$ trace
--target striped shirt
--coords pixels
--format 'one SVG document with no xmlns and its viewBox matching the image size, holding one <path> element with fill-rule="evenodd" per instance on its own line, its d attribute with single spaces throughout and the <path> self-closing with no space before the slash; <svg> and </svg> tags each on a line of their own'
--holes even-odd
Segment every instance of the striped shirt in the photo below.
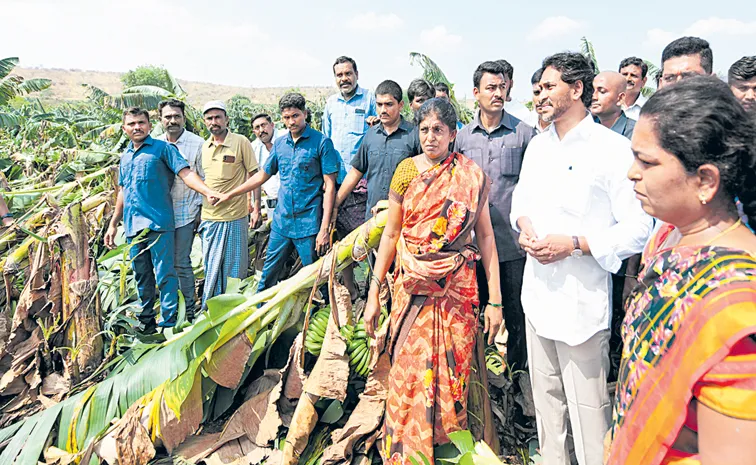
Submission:
<svg viewBox="0 0 756 465">
<path fill-rule="evenodd" d="M 202 205 L 202 195 L 188 187 L 180 177 L 176 176 L 171 193 L 173 203 L 175 226 L 177 228 L 184 226 L 196 220 Z M 177 147 L 182 157 L 186 159 L 189 164 L 190 169 L 196 173 L 204 180 L 204 174 L 201 164 L 201 154 L 204 141 L 201 137 L 194 134 L 185 129 L 177 141 L 178 142 L 172 144 Z M 167 141 L 166 134 L 162 134 L 157 139 Z"/>
</svg>

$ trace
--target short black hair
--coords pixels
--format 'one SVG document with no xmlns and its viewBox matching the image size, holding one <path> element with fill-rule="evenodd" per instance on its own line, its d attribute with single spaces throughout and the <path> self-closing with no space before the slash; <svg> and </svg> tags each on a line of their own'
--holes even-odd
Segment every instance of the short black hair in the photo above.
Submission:
<svg viewBox="0 0 756 465">
<path fill-rule="evenodd" d="M 457 117 L 456 112 L 453 106 L 448 100 L 434 97 L 424 102 L 420 108 L 416 113 L 415 118 L 415 123 L 418 127 L 422 121 L 432 114 L 433 114 L 444 124 L 448 127 L 450 131 L 455 131 L 457 128 Z"/>
<path fill-rule="evenodd" d="M 286 94 L 280 99 L 279 104 L 279 110 L 283 111 L 288 108 L 294 108 L 298 109 L 303 112 L 306 112 L 306 99 L 301 94 L 292 92 Z"/>
<path fill-rule="evenodd" d="M 552 55 L 548 57 L 543 61 L 542 66 L 544 70 L 550 66 L 561 73 L 561 80 L 566 83 L 572 85 L 579 81 L 582 82 L 583 88 L 581 99 L 586 108 L 590 107 L 593 93 L 593 80 L 595 77 L 594 67 L 592 61 L 581 53 L 571 52 L 565 52 Z"/>
<path fill-rule="evenodd" d="M 506 60 L 504 59 L 503 59 L 496 60 L 496 63 L 500 64 L 502 68 L 504 77 L 508 78 L 510 80 L 514 79 L 513 78 L 514 70 L 513 66 Z"/>
<path fill-rule="evenodd" d="M 269 114 L 262 112 L 264 113 L 259 113 L 254 115 L 251 119 L 250 122 L 253 124 L 256 120 L 260 118 L 265 118 L 269 123 L 273 123 L 272 118 Z"/>
<path fill-rule="evenodd" d="M 756 218 L 756 121 L 748 117 L 746 111 L 730 90 L 728 85 L 715 76 L 694 76 L 662 89 L 655 93 L 641 109 L 640 118 L 651 118 L 661 148 L 677 157 L 688 173 L 695 173 L 701 165 L 712 164 L 720 170 L 721 189 L 733 200 L 738 196 L 752 225 Z"/>
<path fill-rule="evenodd" d="M 732 84 L 735 81 L 747 81 L 756 77 L 756 56 L 744 56 L 738 60 L 729 68 L 728 75 L 728 83 Z"/>
<path fill-rule="evenodd" d="M 411 102 L 418 96 L 425 96 L 430 99 L 435 97 L 435 90 L 433 86 L 427 81 L 419 78 L 412 81 L 407 89 L 407 93 L 409 101 Z"/>
<path fill-rule="evenodd" d="M 158 105 L 158 115 L 162 117 L 162 110 L 167 106 L 168 106 L 180 109 L 183 117 L 185 117 L 185 103 L 177 99 L 169 99 L 161 101 Z"/>
<path fill-rule="evenodd" d="M 533 74 L 531 78 L 531 84 L 534 85 L 540 82 L 541 79 L 543 74 L 543 68 L 538 68 Z"/>
<path fill-rule="evenodd" d="M 126 122 L 125 121 L 125 117 L 130 115 L 131 116 L 137 116 L 144 115 L 149 123 L 150 122 L 150 118 L 148 110 L 138 107 L 134 106 L 125 109 L 122 114 L 122 121 Z"/>
<path fill-rule="evenodd" d="M 340 64 L 349 63 L 351 64 L 354 72 L 356 73 L 358 72 L 357 67 L 355 60 L 349 57 L 345 56 L 339 56 L 335 61 L 333 65 L 333 71 L 335 75 L 335 67 Z"/>
<path fill-rule="evenodd" d="M 648 66 L 642 59 L 638 57 L 633 56 L 623 59 L 621 62 L 618 69 L 618 73 L 623 68 L 629 66 L 636 66 L 640 67 L 641 71 L 641 77 L 644 78 L 647 76 Z"/>
<path fill-rule="evenodd" d="M 662 53 L 662 66 L 667 60 L 678 57 L 694 55 L 698 55 L 700 58 L 701 65 L 706 73 L 711 74 L 713 69 L 713 54 L 708 41 L 697 37 L 686 36 L 675 40 L 668 44 L 664 49 Z"/>
<path fill-rule="evenodd" d="M 403 92 L 399 84 L 392 80 L 385 80 L 377 86 L 375 91 L 375 95 L 389 95 L 393 97 L 397 102 L 402 102 Z"/>
<path fill-rule="evenodd" d="M 434 90 L 437 92 L 442 92 L 446 94 L 446 95 L 450 95 L 449 88 L 447 84 L 443 82 L 439 82 L 435 84 L 434 85 Z"/>
<path fill-rule="evenodd" d="M 505 77 L 505 71 L 503 67 L 499 62 L 493 61 L 487 61 L 480 64 L 476 69 L 473 75 L 473 81 L 474 87 L 479 89 L 481 81 L 483 74 L 487 73 L 496 75 L 501 74 Z"/>
</svg>

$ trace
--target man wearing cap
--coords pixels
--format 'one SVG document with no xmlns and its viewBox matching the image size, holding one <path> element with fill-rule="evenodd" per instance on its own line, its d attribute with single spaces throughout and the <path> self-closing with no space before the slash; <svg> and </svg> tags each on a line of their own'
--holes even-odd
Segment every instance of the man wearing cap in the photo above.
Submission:
<svg viewBox="0 0 756 465">
<path fill-rule="evenodd" d="M 205 279 L 202 309 L 207 308 L 207 299 L 225 292 L 228 278 L 246 279 L 248 266 L 248 240 L 249 212 L 254 208 L 260 209 L 260 191 L 259 186 L 254 192 L 254 206 L 250 205 L 249 196 L 239 196 L 221 204 L 213 205 L 204 200 L 201 215 L 202 222 L 199 229 L 202 236 Z M 202 146 L 202 165 L 205 176 L 205 183 L 212 189 L 221 193 L 227 193 L 241 185 L 259 168 L 250 141 L 242 135 L 233 133 L 228 130 L 228 118 L 225 105 L 222 101 L 210 101 L 203 108 L 203 119 L 212 136 Z"/>
</svg>

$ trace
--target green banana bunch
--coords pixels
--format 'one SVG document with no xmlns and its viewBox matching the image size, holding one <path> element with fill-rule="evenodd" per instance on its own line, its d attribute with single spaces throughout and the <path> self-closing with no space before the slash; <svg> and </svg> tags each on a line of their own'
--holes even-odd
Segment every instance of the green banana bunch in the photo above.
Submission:
<svg viewBox="0 0 756 465">
<path fill-rule="evenodd" d="M 325 306 L 320 309 L 311 316 L 308 329 L 305 338 L 304 344 L 307 351 L 314 356 L 319 356 L 321 351 L 322 346 L 331 311 L 330 306 Z"/>
<path fill-rule="evenodd" d="M 364 328 L 365 322 L 363 317 L 355 326 L 343 325 L 340 332 L 347 342 L 347 351 L 350 361 L 350 366 L 358 376 L 367 377 L 370 372 L 370 354 L 368 338 Z M 379 327 L 383 324 L 388 315 L 387 309 L 383 306 L 379 320 Z"/>
</svg>

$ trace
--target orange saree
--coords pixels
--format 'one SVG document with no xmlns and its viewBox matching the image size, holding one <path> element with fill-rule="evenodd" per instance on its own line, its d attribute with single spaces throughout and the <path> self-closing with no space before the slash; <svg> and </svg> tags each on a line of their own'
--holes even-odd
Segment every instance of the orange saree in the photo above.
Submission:
<svg viewBox="0 0 756 465">
<path fill-rule="evenodd" d="M 622 329 L 624 344 L 616 395 L 608 463 L 616 465 L 698 464 L 695 451 L 684 452 L 673 447 L 683 427 L 697 432 L 696 407 L 699 402 L 720 413 L 742 419 L 756 420 L 756 310 L 756 258 L 742 251 L 719 247 L 683 247 L 659 248 L 673 228 L 666 224 L 647 246 L 638 286 L 628 300 L 626 317 Z"/>
<path fill-rule="evenodd" d="M 392 181 L 391 198 L 402 204 L 403 218 L 397 252 L 389 347 L 392 360 L 384 426 L 384 452 L 387 462 L 398 465 L 410 462 L 410 457 L 418 458 L 420 453 L 434 463 L 434 446 L 449 442 L 447 433 L 467 428 L 467 390 L 477 329 L 478 296 L 474 262 L 480 258 L 476 248 L 470 244 L 472 232 L 487 196 L 489 184 L 482 170 L 464 156 L 455 153 L 439 164 L 415 177 L 403 187 Z M 404 176 L 414 167 L 414 161 L 407 158 L 397 169 L 395 180 Z"/>
</svg>

